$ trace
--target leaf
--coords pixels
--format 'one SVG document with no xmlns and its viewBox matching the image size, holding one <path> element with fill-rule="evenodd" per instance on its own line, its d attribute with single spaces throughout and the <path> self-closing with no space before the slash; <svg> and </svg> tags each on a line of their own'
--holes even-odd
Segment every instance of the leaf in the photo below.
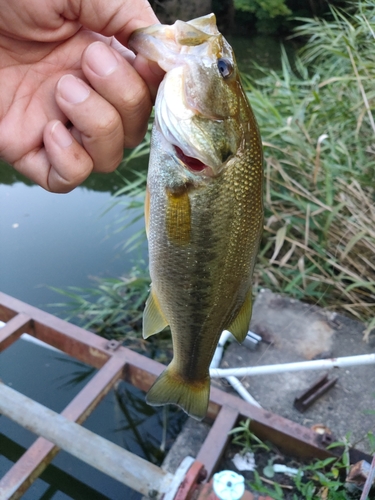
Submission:
<svg viewBox="0 0 375 500">
<path fill-rule="evenodd" d="M 285 241 L 287 227 L 285 224 L 283 227 L 279 228 L 276 234 L 275 247 L 274 252 L 270 260 L 270 264 L 274 262 L 280 251 Z"/>
<path fill-rule="evenodd" d="M 267 466 L 263 468 L 263 472 L 265 476 L 269 478 L 273 478 L 275 474 L 275 472 L 273 468 L 273 461 L 271 460 L 269 460 Z"/>
<path fill-rule="evenodd" d="M 339 260 L 344 260 L 348 254 L 357 242 L 363 238 L 367 233 L 367 230 L 362 230 L 357 234 L 352 237 L 346 245 L 344 251 L 341 255 L 341 259 Z"/>
</svg>

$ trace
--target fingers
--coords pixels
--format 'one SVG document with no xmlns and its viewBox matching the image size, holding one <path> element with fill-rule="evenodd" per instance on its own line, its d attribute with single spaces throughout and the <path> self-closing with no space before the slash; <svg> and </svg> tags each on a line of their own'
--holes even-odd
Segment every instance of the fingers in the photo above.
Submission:
<svg viewBox="0 0 375 500">
<path fill-rule="evenodd" d="M 44 130 L 43 138 L 45 147 L 28 153 L 14 163 L 14 167 L 19 171 L 48 191 L 59 193 L 65 193 L 70 191 L 83 182 L 91 172 L 93 168 L 93 162 L 91 158 L 60 121 L 54 120 L 47 124 Z"/>
<path fill-rule="evenodd" d="M 124 137 L 124 147 L 135 147 L 142 139 L 147 129 L 147 123 L 152 107 L 150 92 L 145 82 L 131 64 L 126 60 L 114 49 L 101 42 L 94 42 L 85 51 L 82 58 L 82 68 L 85 75 L 97 93 L 116 109 L 122 122 Z M 74 122 L 69 115 L 70 121 Z"/>
<path fill-rule="evenodd" d="M 67 75 L 61 78 L 57 86 L 56 95 L 56 101 L 59 107 L 80 133 L 80 139 L 83 146 L 93 159 L 94 163 L 94 169 L 98 171 L 110 171 L 114 169 L 123 148 L 135 147 L 142 139 L 147 129 L 147 124 L 152 106 L 150 93 L 144 81 L 130 63 L 123 58 L 113 49 L 102 42 L 94 42 L 86 50 L 82 58 L 82 70 L 93 88 L 71 75 Z"/>
<path fill-rule="evenodd" d="M 158 20 L 147 0 L 110 0 L 72 0 L 68 2 L 63 2 L 64 5 L 63 14 L 66 19 L 77 19 L 84 27 L 107 36 L 116 36 L 121 43 L 126 46 L 130 34 L 136 29 L 158 23 Z"/>
<path fill-rule="evenodd" d="M 149 88 L 134 66 L 143 74 L 149 74 L 151 92 L 155 93 L 161 77 L 157 66 L 152 67 L 145 61 L 137 60 L 134 55 L 127 55 L 126 59 L 110 46 L 102 42 L 94 42 L 87 48 L 82 57 L 82 71 L 88 82 L 69 74 L 60 78 L 55 91 L 56 102 L 63 114 L 73 125 L 69 131 L 59 120 L 53 120 L 46 125 L 43 136 L 44 147 L 27 154 L 15 164 L 16 168 L 27 175 L 47 190 L 55 192 L 68 192 L 85 180 L 91 171 L 112 172 L 122 160 L 124 147 L 134 147 L 140 143 L 146 131 L 152 104 Z"/>
<path fill-rule="evenodd" d="M 99 95 L 82 80 L 72 75 L 65 75 L 58 81 L 56 92 L 56 99 L 57 103 L 65 115 L 73 124 L 72 132 L 74 136 L 92 159 L 94 171 L 111 172 L 116 168 L 122 159 L 124 143 L 124 135 L 121 117 L 116 109 L 108 102 Z"/>
<path fill-rule="evenodd" d="M 41 150 L 39 158 L 41 164 L 44 163 L 44 177 L 42 187 L 52 192 L 65 193 L 70 191 L 82 183 L 89 175 L 92 171 L 94 166 L 92 158 L 90 156 L 60 121 L 56 120 L 48 123 L 44 131 L 44 139 L 45 149 Z M 49 162 L 52 157 L 54 163 Z"/>
<path fill-rule="evenodd" d="M 54 120 L 45 127 L 43 139 L 45 148 L 38 154 L 29 154 L 22 162 L 22 171 L 31 159 L 34 163 L 34 180 L 48 190 L 56 192 L 68 192 L 82 182 L 92 171 L 103 172 L 113 171 L 121 161 L 124 147 L 135 147 L 142 139 L 146 131 L 152 104 L 149 90 L 143 79 L 128 61 L 112 48 L 102 42 L 94 42 L 86 50 L 82 58 L 82 71 L 91 85 L 72 75 L 64 75 L 58 82 L 55 93 L 56 103 L 73 126 L 69 132 L 60 121 Z M 154 76 L 155 86 L 158 77 Z"/>
</svg>

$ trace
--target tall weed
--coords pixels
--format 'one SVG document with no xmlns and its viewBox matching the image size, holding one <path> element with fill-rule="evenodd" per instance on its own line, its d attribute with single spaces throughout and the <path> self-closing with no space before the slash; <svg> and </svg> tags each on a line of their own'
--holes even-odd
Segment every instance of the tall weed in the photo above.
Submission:
<svg viewBox="0 0 375 500">
<path fill-rule="evenodd" d="M 375 323 L 375 193 L 374 189 L 375 157 L 375 127 L 372 111 L 375 105 L 375 54 L 373 49 L 375 42 L 375 1 L 359 2 L 357 11 L 345 16 L 339 11 L 332 8 L 332 20 L 306 19 L 296 32 L 309 40 L 292 67 L 284 51 L 281 73 L 266 71 L 264 77 L 254 81 L 248 77 L 244 78 L 245 87 L 261 129 L 265 152 L 265 229 L 256 276 L 258 286 L 266 286 L 304 300 L 350 314 L 367 323 L 366 339 Z"/>
</svg>

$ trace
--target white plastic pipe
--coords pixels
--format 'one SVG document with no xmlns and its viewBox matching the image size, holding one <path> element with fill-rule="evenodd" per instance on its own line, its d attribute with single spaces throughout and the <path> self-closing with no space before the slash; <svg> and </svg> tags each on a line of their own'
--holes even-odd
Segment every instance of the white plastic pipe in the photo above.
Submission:
<svg viewBox="0 0 375 500">
<path fill-rule="evenodd" d="M 228 330 L 224 330 L 221 335 L 210 366 L 211 369 L 216 369 L 220 364 L 222 357 L 225 344 L 229 340 L 232 335 Z M 261 408 L 260 404 L 255 400 L 243 385 L 236 377 L 232 376 L 226 377 L 228 381 L 232 386 L 244 400 L 260 408 Z"/>
<path fill-rule="evenodd" d="M 220 364 L 222 358 L 224 347 L 226 343 L 232 335 L 228 330 L 224 330 L 221 334 L 220 338 L 218 343 L 212 360 L 210 366 L 210 368 L 217 368 Z"/>
<path fill-rule="evenodd" d="M 375 353 L 371 354 L 353 356 L 337 358 L 299 362 L 280 364 L 238 368 L 220 369 L 218 368 L 210 369 L 210 377 L 220 377 L 225 378 L 229 376 L 241 377 L 268 374 L 274 374 L 288 372 L 327 369 L 331 369 L 337 367 L 357 366 L 375 364 Z"/>
<path fill-rule="evenodd" d="M 256 406 L 261 409 L 261 405 L 256 401 L 239 380 L 239 379 L 233 376 L 227 376 L 226 378 L 228 381 L 232 386 L 244 400 L 255 406 Z"/>
</svg>

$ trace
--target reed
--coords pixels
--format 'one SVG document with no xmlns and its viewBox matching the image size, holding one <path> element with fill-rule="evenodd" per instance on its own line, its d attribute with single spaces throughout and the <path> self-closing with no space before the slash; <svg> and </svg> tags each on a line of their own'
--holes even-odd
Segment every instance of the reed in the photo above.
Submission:
<svg viewBox="0 0 375 500">
<path fill-rule="evenodd" d="M 372 113 L 375 103 L 375 54 L 373 49 L 375 41 L 375 2 L 369 0 L 357 3 L 357 9 L 348 15 L 331 7 L 332 19 L 303 19 L 295 34 L 307 38 L 307 43 L 292 67 L 283 50 L 281 72 L 265 71 L 263 77 L 255 80 L 244 76 L 245 87 L 261 129 L 265 154 L 265 228 L 255 280 L 258 287 L 267 287 L 303 300 L 349 314 L 366 323 L 365 340 L 375 326 L 375 193 L 374 189 L 375 157 L 375 125 Z"/>
</svg>

